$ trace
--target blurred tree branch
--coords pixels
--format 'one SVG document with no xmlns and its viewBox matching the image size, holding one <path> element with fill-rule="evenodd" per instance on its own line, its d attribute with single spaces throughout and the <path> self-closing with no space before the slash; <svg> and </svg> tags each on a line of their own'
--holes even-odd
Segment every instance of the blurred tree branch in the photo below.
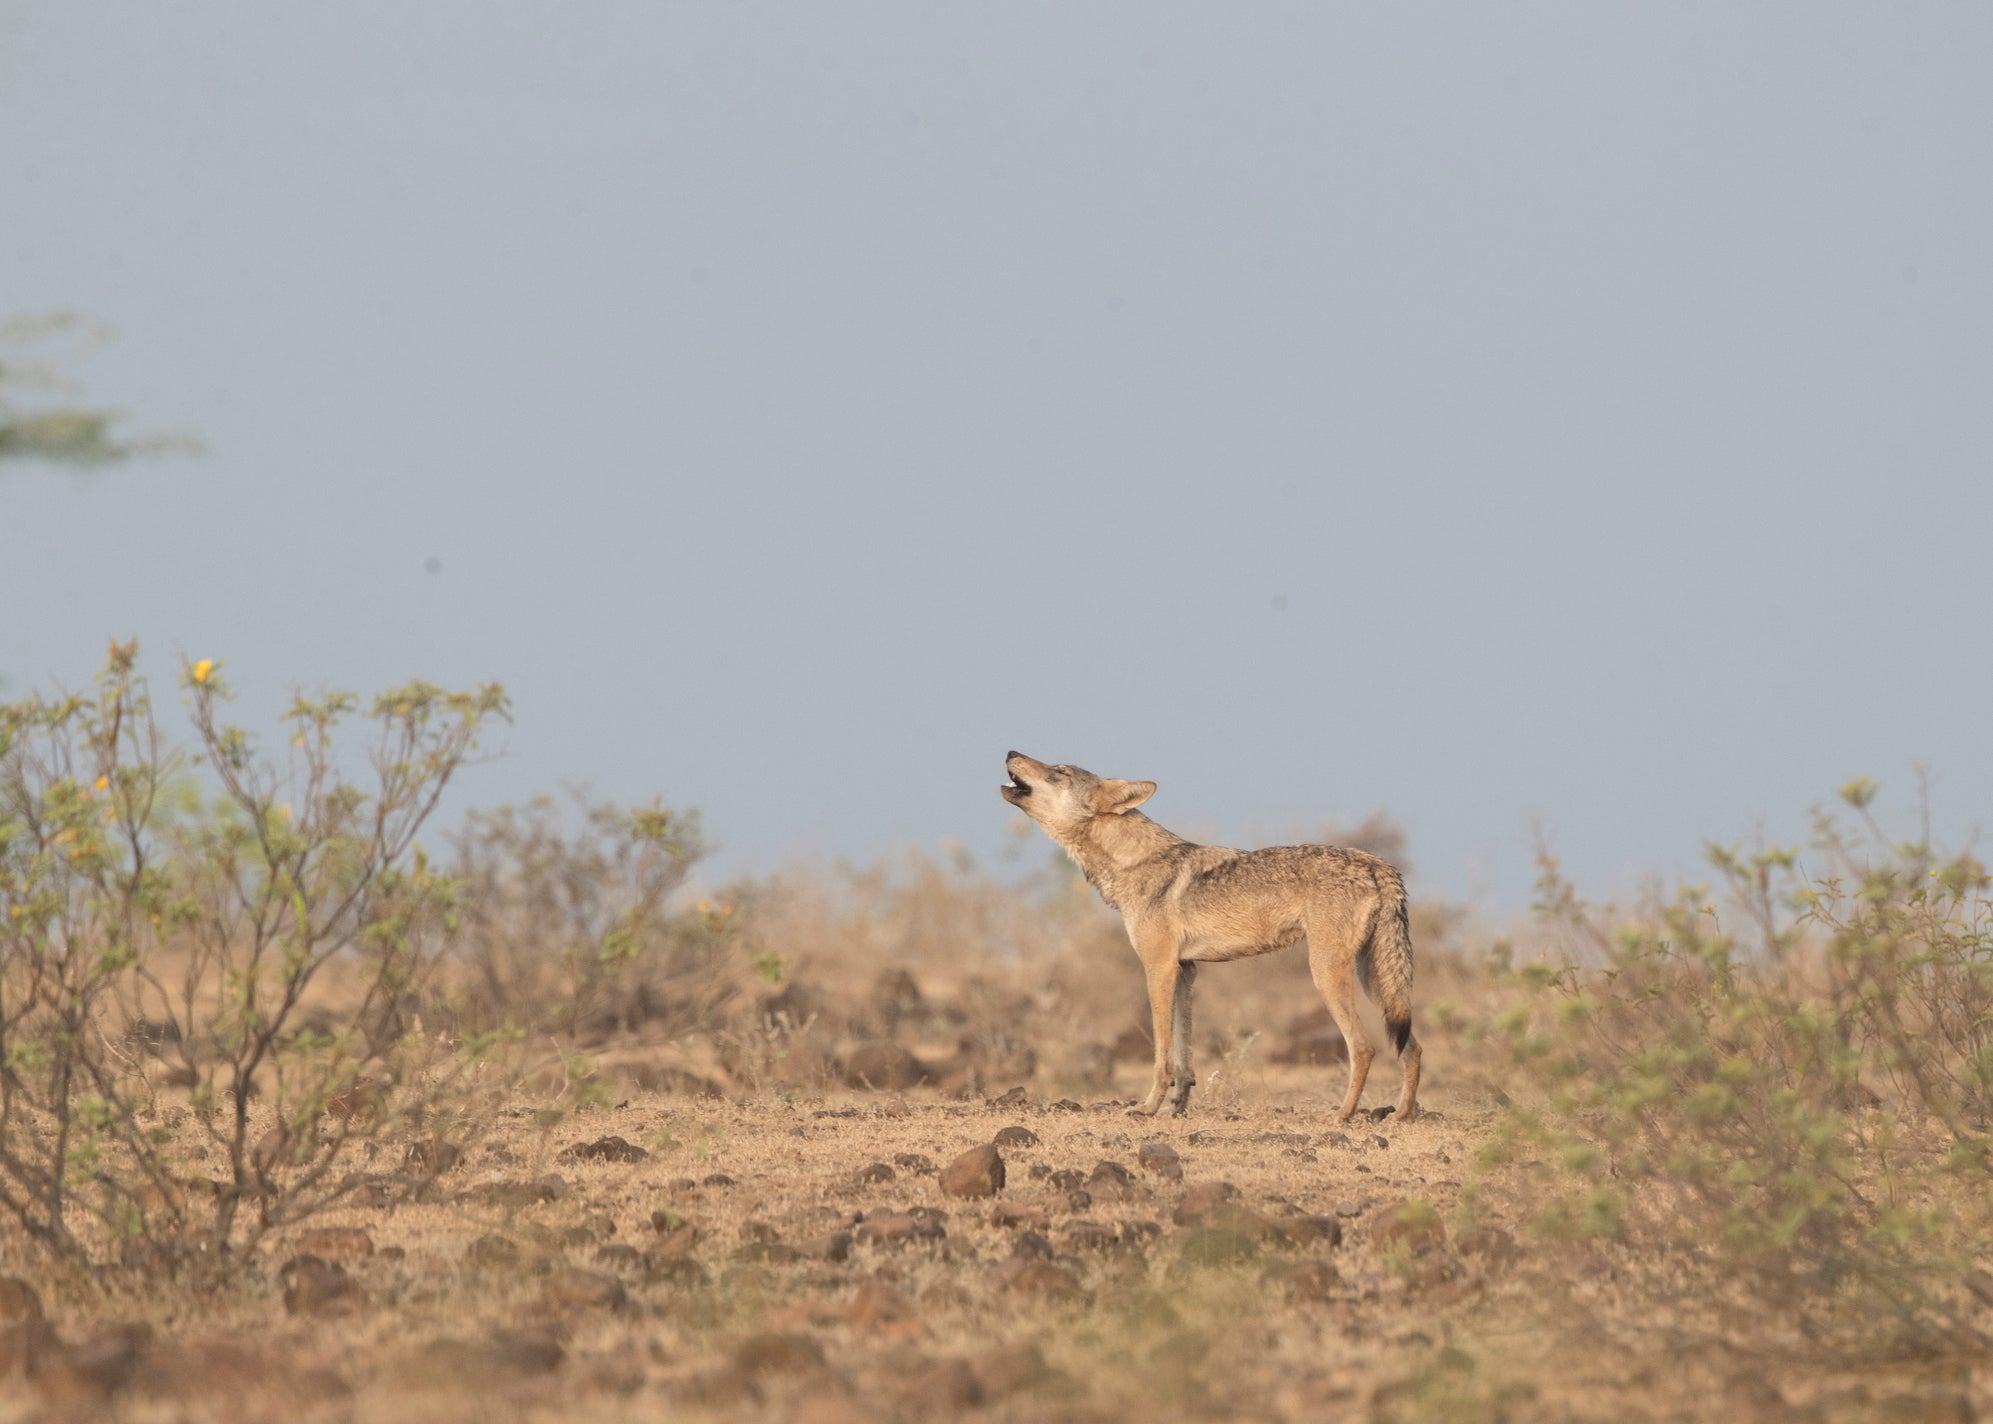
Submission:
<svg viewBox="0 0 1993 1424">
<path fill-rule="evenodd" d="M 55 312 L 0 320 L 0 462 L 35 459 L 78 465 L 105 465 L 142 455 L 198 452 L 199 442 L 185 435 L 159 434 L 130 437 L 117 433 L 118 412 L 74 405 L 77 389 L 63 374 L 64 368 L 109 340 L 108 328 L 69 313 Z"/>
</svg>

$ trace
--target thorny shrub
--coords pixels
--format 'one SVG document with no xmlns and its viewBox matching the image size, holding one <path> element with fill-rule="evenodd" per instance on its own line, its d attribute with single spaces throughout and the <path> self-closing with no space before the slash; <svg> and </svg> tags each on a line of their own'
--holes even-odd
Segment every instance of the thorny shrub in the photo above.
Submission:
<svg viewBox="0 0 1993 1424">
<path fill-rule="evenodd" d="M 1562 953 L 1512 974 L 1527 995 L 1491 1023 L 1536 1094 L 1511 1115 L 1498 1158 L 1524 1156 L 1556 1165 L 1536 1225 L 1550 1236 L 1641 1239 L 1817 1342 L 1852 1324 L 1873 1348 L 1922 1348 L 1970 1337 L 1974 1296 L 1993 1304 L 1993 1279 L 1973 1264 L 1993 1224 L 1993 910 L 1985 868 L 1968 855 L 1940 859 L 1926 842 L 1893 845 L 1867 813 L 1876 788 L 1859 780 L 1841 793 L 1861 818 L 1855 830 L 1821 813 L 1809 851 L 1709 849 L 1726 904 L 1699 885 L 1633 916 L 1586 904 L 1546 857 L 1538 906 Z"/>
<path fill-rule="evenodd" d="M 335 736 L 360 710 L 354 696 L 299 697 L 287 713 L 288 753 L 278 762 L 259 753 L 248 733 L 221 720 L 227 694 L 218 669 L 206 659 L 183 668 L 195 738 L 188 750 L 162 735 L 134 643 L 114 645 L 92 692 L 0 705 L 0 1205 L 43 1247 L 72 1259 L 192 1250 L 218 1256 L 362 1191 L 380 1200 L 414 1187 L 413 1178 L 353 1170 L 354 1149 L 382 1128 L 419 1121 L 439 1129 L 474 1101 L 491 1046 L 426 1032 L 413 1008 L 435 972 L 456 911 L 456 887 L 418 848 L 415 836 L 490 722 L 507 714 L 500 688 L 457 693 L 414 682 L 374 701 L 368 773 L 355 778 L 335 752 Z M 188 1161 L 176 1153 L 167 1123 L 187 1113 L 203 1128 Z"/>
<path fill-rule="evenodd" d="M 484 1031 L 505 1027 L 560 1035 L 577 1045 L 598 1045 L 612 1036 L 651 1027 L 670 1035 L 705 1028 L 733 992 L 733 904 L 723 900 L 686 908 L 679 903 L 688 875 L 706 850 L 696 815 L 656 806 L 630 808 L 573 794 L 568 808 L 544 795 L 521 806 L 471 813 L 454 839 L 456 878 L 463 891 L 462 930 L 455 955 L 469 973 L 457 1005 L 467 1024 Z"/>
</svg>

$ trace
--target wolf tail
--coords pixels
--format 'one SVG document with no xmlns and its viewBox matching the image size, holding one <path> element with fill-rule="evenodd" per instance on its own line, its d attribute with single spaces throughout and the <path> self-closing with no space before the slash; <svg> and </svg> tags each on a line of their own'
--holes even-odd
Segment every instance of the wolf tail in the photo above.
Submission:
<svg viewBox="0 0 1993 1424">
<path fill-rule="evenodd" d="M 1380 882 L 1381 901 L 1372 934 L 1359 960 L 1365 986 L 1381 1009 L 1395 1049 L 1402 1055 L 1412 1037 L 1412 994 L 1414 979 L 1414 958 L 1409 926 L 1408 905 L 1401 878 L 1393 870 Z"/>
</svg>

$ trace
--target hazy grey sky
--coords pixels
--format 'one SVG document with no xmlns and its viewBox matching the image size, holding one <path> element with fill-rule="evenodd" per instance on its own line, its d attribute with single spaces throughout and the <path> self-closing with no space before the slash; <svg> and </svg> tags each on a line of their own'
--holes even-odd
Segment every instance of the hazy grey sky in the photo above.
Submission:
<svg viewBox="0 0 1993 1424">
<path fill-rule="evenodd" d="M 586 779 L 604 794 L 701 806 L 735 870 L 953 836 L 991 851 L 1014 815 L 994 794 L 1006 748 L 1162 783 L 1152 812 L 1178 829 L 1272 838 L 1386 807 L 1408 826 L 1422 888 L 1514 906 L 1528 896 L 1531 817 L 1591 884 L 1691 864 L 1700 837 L 1799 830 L 1805 808 L 1860 772 L 1907 798 L 1915 763 L 1934 769 L 1940 827 L 1961 835 L 1993 800 L 1986 732 L 1993 440 L 1993 7 L 1977 4 L 1164 5 L 126 4 L 0 0 L 0 314 L 70 307 L 115 323 L 120 340 L 78 374 L 141 427 L 197 431 L 211 453 L 88 477 L 16 466 L 0 477 L 0 670 L 13 690 L 88 677 L 109 635 L 141 637 L 163 681 L 178 654 L 220 658 L 259 721 L 291 686 L 501 679 L 517 699 L 508 756 L 469 783 L 486 803 Z"/>
</svg>

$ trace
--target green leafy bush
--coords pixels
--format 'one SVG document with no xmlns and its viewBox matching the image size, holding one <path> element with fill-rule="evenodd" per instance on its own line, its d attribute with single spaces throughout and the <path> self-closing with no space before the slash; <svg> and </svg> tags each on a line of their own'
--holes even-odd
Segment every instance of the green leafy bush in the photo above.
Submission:
<svg viewBox="0 0 1993 1424">
<path fill-rule="evenodd" d="M 1993 917 L 1985 869 L 1969 856 L 1940 860 L 1926 844 L 1891 845 L 1867 814 L 1873 785 L 1861 781 L 1843 793 L 1863 821 L 1855 833 L 1823 814 L 1809 851 L 1711 849 L 1723 903 L 1699 885 L 1634 916 L 1586 905 L 1546 858 L 1539 906 L 1561 955 L 1508 975 L 1524 996 L 1493 1024 L 1523 1084 L 1500 1156 L 1529 1159 L 1548 1174 L 1536 1226 L 1553 1237 L 1638 1238 L 1719 1290 L 1744 1293 L 1772 1317 L 1815 1335 L 1858 1324 L 1870 1345 L 1901 1344 L 1970 1328 L 1966 1282 L 1989 1239 L 1993 1106 Z"/>
<path fill-rule="evenodd" d="M 51 1251 L 80 1258 L 141 1248 L 225 1252 L 363 1190 L 377 1197 L 412 1188 L 416 1178 L 352 1171 L 352 1145 L 388 1124 L 443 1121 L 469 1104 L 488 1048 L 425 1031 L 414 1008 L 434 975 L 457 911 L 455 883 L 428 862 L 415 837 L 487 725 L 507 710 L 496 685 L 461 694 L 416 682 L 375 699 L 366 776 L 352 777 L 333 743 L 360 708 L 350 694 L 298 699 L 287 714 L 288 752 L 279 761 L 262 755 L 247 732 L 222 720 L 226 687 L 209 660 L 184 668 L 195 741 L 182 749 L 162 735 L 133 644 L 115 645 L 93 692 L 0 705 L 0 1205 Z M 167 1118 L 191 1113 L 204 1130 L 191 1160 L 171 1151 Z"/>
</svg>

